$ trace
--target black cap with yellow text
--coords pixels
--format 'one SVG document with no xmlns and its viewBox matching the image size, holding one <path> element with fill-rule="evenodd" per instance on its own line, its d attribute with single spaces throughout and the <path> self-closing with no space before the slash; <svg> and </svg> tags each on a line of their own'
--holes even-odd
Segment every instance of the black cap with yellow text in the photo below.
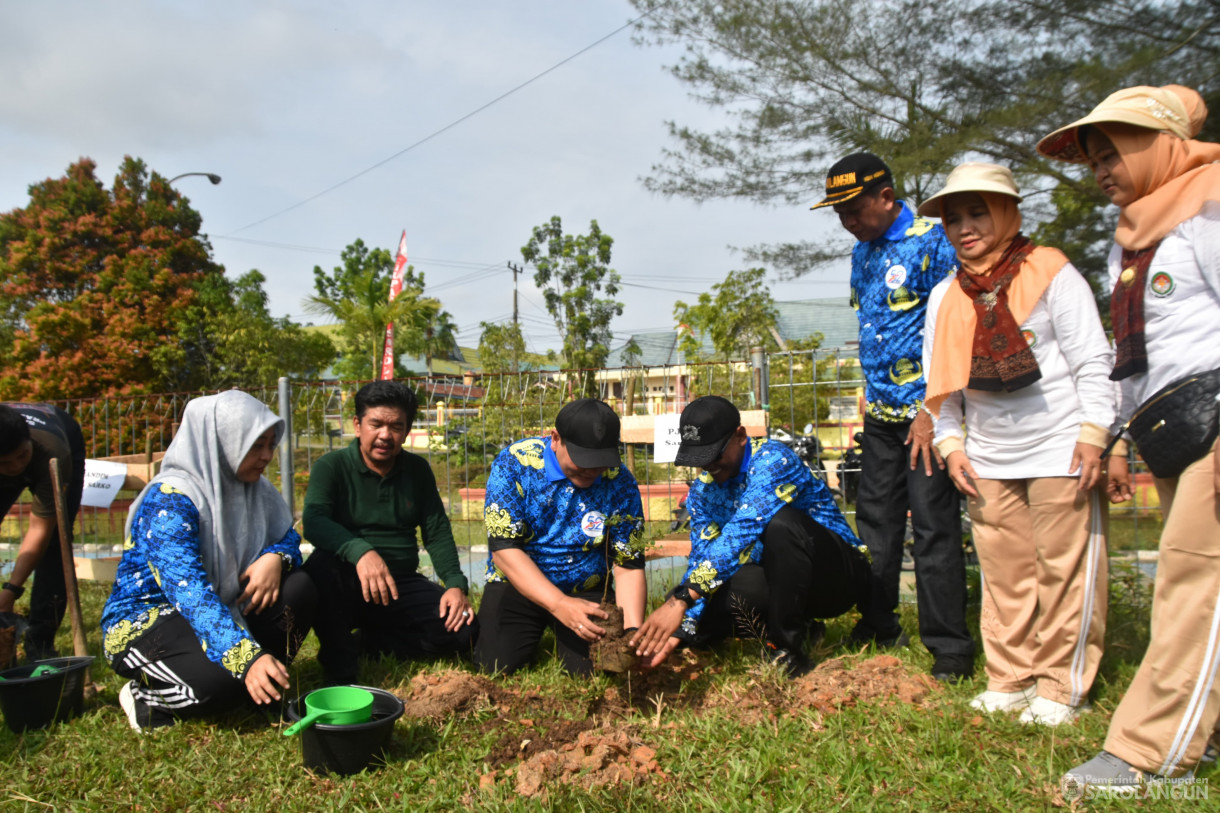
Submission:
<svg viewBox="0 0 1220 813">
<path fill-rule="evenodd" d="M 826 197 L 811 207 L 813 209 L 834 205 L 852 199 L 866 191 L 887 186 L 893 187 L 893 178 L 889 167 L 876 155 L 866 152 L 857 152 L 849 155 L 841 159 L 830 168 L 826 182 Z"/>
</svg>

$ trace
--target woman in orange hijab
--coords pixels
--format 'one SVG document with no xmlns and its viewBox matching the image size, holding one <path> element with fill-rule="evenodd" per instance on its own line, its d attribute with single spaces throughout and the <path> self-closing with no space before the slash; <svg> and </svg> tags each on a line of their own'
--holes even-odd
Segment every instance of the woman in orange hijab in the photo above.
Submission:
<svg viewBox="0 0 1220 813">
<path fill-rule="evenodd" d="M 1092 784 L 1127 785 L 1192 774 L 1220 712 L 1220 453 L 1215 446 L 1220 370 L 1220 184 L 1220 145 L 1195 140 L 1208 113 L 1200 95 L 1187 87 L 1131 87 L 1112 94 L 1085 117 L 1046 136 L 1037 148 L 1048 157 L 1089 165 L 1101 190 L 1121 211 L 1108 266 L 1117 361 L 1111 377 L 1121 384 L 1120 418 L 1153 473 L 1164 516 L 1152 615 L 1151 641 L 1138 672 L 1114 714 L 1102 753 L 1065 775 L 1065 787 Z M 1108 490 L 1113 503 L 1129 499 L 1132 493 L 1122 445 L 1109 471 Z"/>
<path fill-rule="evenodd" d="M 935 441 L 955 485 L 967 498 L 984 586 L 980 627 L 986 656 L 987 689 L 970 702 L 986 712 L 1021 711 L 1022 722 L 1055 725 L 1073 721 L 1086 702 L 1102 654 L 1107 596 L 1104 511 L 1097 485 L 1101 478 L 1100 457 L 1114 417 L 1114 388 L 1108 377 L 1113 358 L 1088 284 L 1059 250 L 1035 246 L 1020 233 L 1019 194 L 1009 169 L 992 164 L 970 163 L 955 167 L 942 190 L 919 206 L 920 215 L 940 217 L 961 269 L 932 290 L 924 333 L 928 407 L 936 421 Z"/>
</svg>

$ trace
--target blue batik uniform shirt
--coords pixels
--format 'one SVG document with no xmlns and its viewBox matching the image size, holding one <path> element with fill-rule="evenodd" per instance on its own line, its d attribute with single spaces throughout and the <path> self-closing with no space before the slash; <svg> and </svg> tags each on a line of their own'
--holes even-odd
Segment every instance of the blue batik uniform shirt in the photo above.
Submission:
<svg viewBox="0 0 1220 813">
<path fill-rule="evenodd" d="M 928 300 L 931 290 L 956 267 L 956 255 L 941 226 L 925 218 L 915 216 L 905 202 L 899 201 L 901 210 L 896 220 L 882 237 L 868 242 L 857 242 L 852 254 L 851 303 L 859 318 L 859 358 L 865 381 L 866 415 L 881 421 L 896 423 L 913 420 L 922 406 L 926 388 L 922 359 L 923 331 Z"/>
<path fill-rule="evenodd" d="M 678 636 L 688 640 L 693 637 L 709 596 L 734 575 L 742 565 L 761 562 L 764 553 L 761 541 L 766 526 L 783 507 L 790 505 L 804 512 L 820 525 L 838 536 L 846 543 L 865 550 L 844 518 L 825 483 L 816 477 L 791 449 L 778 441 L 759 438 L 748 441 L 739 473 L 723 483 L 716 483 L 708 472 L 702 472 L 690 489 L 687 505 L 691 518 L 691 553 L 682 584 L 700 594 L 700 598 L 686 611 Z"/>
<path fill-rule="evenodd" d="M 498 454 L 488 480 L 484 517 L 489 546 L 487 582 L 508 581 L 495 566 L 490 552 L 510 548 L 522 549 L 550 582 L 567 595 L 600 588 L 608 576 L 605 542 L 610 544 L 609 565 L 635 569 L 644 568 L 642 504 L 636 479 L 625 467 L 608 469 L 588 488 L 577 488 L 566 478 L 554 454 L 549 437 L 520 440 Z"/>
</svg>

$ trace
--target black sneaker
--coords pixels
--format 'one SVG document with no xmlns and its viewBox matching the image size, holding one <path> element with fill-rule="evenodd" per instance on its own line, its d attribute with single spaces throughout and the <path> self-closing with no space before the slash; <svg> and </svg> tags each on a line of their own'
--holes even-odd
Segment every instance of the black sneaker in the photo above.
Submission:
<svg viewBox="0 0 1220 813">
<path fill-rule="evenodd" d="M 968 679 L 973 675 L 973 658 L 960 655 L 941 655 L 936 657 L 934 664 L 931 670 L 931 674 L 934 679 L 941 682 L 956 684 Z"/>
<path fill-rule="evenodd" d="M 790 679 L 796 679 L 812 671 L 814 667 L 813 662 L 801 651 L 794 649 L 777 648 L 768 643 L 768 659 L 775 665 Z"/>
</svg>

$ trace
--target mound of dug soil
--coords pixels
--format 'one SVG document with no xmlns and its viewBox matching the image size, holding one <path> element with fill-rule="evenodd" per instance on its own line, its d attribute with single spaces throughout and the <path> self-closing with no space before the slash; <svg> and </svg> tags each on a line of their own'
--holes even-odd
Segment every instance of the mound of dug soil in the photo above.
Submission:
<svg viewBox="0 0 1220 813">
<path fill-rule="evenodd" d="M 504 696 L 504 691 L 486 677 L 455 670 L 448 670 L 438 673 L 417 675 L 406 689 L 393 692 L 404 701 L 404 716 L 410 718 L 442 720 L 454 715 L 464 715 L 493 706 Z"/>
<path fill-rule="evenodd" d="M 546 797 L 548 785 L 573 785 L 588 789 L 613 785 L 639 785 L 652 778 L 666 778 L 666 774 L 655 760 L 655 751 L 636 736 L 629 727 L 605 727 L 581 732 L 573 741 L 556 748 L 539 752 L 523 762 L 513 771 L 492 772 L 481 777 L 479 786 L 486 788 L 515 774 L 514 787 L 519 795 L 527 798 Z"/>
<path fill-rule="evenodd" d="M 888 655 L 878 655 L 852 666 L 847 659 L 837 658 L 822 663 L 812 672 L 795 681 L 789 707 L 794 708 L 815 708 L 824 713 L 830 713 L 862 701 L 897 702 L 920 705 L 936 687 L 936 683 L 928 674 L 910 674 L 898 658 Z"/>
</svg>

